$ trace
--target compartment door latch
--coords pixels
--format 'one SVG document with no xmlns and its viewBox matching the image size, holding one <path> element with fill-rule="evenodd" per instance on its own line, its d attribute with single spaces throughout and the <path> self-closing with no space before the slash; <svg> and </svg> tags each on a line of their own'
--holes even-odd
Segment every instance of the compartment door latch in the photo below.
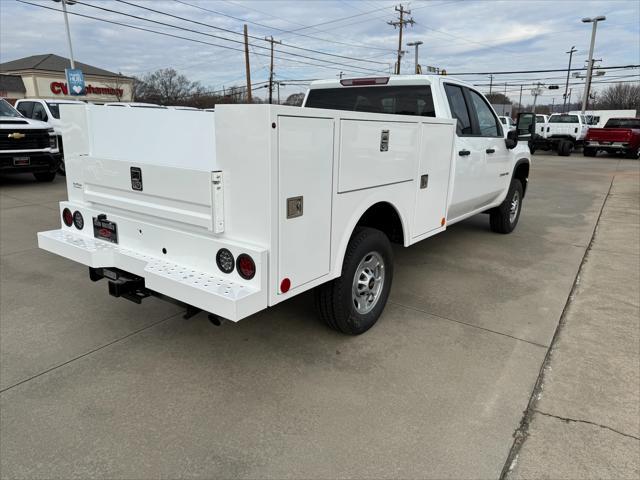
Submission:
<svg viewBox="0 0 640 480">
<path fill-rule="evenodd" d="M 223 173 L 220 171 L 212 172 L 212 229 L 214 233 L 223 233 L 225 228 L 224 219 L 224 196 Z"/>
</svg>

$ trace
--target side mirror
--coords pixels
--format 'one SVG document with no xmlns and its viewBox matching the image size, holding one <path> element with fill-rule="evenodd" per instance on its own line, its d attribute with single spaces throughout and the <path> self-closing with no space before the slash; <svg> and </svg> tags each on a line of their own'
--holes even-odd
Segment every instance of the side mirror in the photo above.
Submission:
<svg viewBox="0 0 640 480">
<path fill-rule="evenodd" d="M 507 133 L 506 139 L 505 137 L 505 142 L 507 149 L 512 149 L 516 147 L 518 143 L 517 134 L 517 130 L 512 130 Z"/>
<path fill-rule="evenodd" d="M 536 115 L 533 113 L 519 113 L 516 127 L 517 137 L 518 140 L 532 140 L 535 134 L 536 119 Z"/>
</svg>

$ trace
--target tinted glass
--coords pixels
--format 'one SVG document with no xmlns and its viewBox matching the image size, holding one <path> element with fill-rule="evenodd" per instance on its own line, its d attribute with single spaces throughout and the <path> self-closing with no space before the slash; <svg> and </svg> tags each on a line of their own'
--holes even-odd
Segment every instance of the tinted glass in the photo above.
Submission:
<svg viewBox="0 0 640 480">
<path fill-rule="evenodd" d="M 461 87 L 447 84 L 445 85 L 445 89 L 453 118 L 457 119 L 457 134 L 469 135 L 472 134 L 472 130 L 469 112 Z"/>
<path fill-rule="evenodd" d="M 507 121 L 506 118 L 502 117 L 500 117 L 500 120 L 503 125 L 506 125 Z"/>
<path fill-rule="evenodd" d="M 59 119 L 60 117 L 59 105 L 60 104 L 47 102 L 47 104 L 51 113 L 54 118 Z"/>
<path fill-rule="evenodd" d="M 537 115 L 536 118 L 536 122 L 539 122 L 544 123 L 544 117 L 540 115 Z"/>
<path fill-rule="evenodd" d="M 473 90 L 469 90 L 470 94 L 476 113 L 481 136 L 498 136 L 502 134 L 502 131 L 497 119 L 482 96 Z M 505 122 L 509 121 L 505 117 Z"/>
<path fill-rule="evenodd" d="M 379 87 L 373 86 L 369 87 L 348 87 L 310 90 L 305 107 L 353 111 L 435 117 L 435 112 L 430 86 L 401 86 L 395 87 L 391 86 Z"/>
<path fill-rule="evenodd" d="M 47 121 L 48 117 L 48 116 L 43 106 L 39 103 L 35 103 L 33 109 L 32 117 L 33 119 L 43 121 Z"/>
<path fill-rule="evenodd" d="M 605 125 L 605 128 L 627 128 L 640 129 L 640 119 L 609 119 Z"/>
<path fill-rule="evenodd" d="M 553 115 L 549 117 L 548 123 L 579 123 L 579 117 L 576 115 Z"/>
<path fill-rule="evenodd" d="M 34 103 L 32 102 L 20 102 L 17 107 L 17 109 L 24 117 L 31 118 L 33 110 Z"/>
</svg>

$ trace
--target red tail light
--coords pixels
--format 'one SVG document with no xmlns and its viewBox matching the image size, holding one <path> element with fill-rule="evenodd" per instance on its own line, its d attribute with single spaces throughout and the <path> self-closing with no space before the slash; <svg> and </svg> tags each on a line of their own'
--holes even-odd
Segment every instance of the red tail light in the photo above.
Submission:
<svg viewBox="0 0 640 480">
<path fill-rule="evenodd" d="M 62 218 L 65 225 L 69 227 L 73 224 L 73 215 L 69 208 L 65 208 L 62 213 Z"/>
<path fill-rule="evenodd" d="M 342 86 L 354 86 L 377 85 L 385 85 L 389 82 L 389 77 L 374 77 L 370 78 L 366 78 L 346 79 L 340 81 Z"/>
<path fill-rule="evenodd" d="M 255 264 L 253 260 L 248 254 L 242 254 L 237 257 L 236 265 L 238 273 L 243 279 L 249 280 L 253 278 L 256 272 Z"/>
</svg>

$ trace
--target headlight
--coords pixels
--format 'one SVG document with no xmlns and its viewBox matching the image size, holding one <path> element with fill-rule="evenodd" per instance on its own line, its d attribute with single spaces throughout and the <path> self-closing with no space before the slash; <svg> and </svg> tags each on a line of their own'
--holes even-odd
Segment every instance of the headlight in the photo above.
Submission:
<svg viewBox="0 0 640 480">
<path fill-rule="evenodd" d="M 49 140 L 50 146 L 51 149 L 55 149 L 58 147 L 57 138 L 56 136 L 50 136 Z"/>
</svg>

